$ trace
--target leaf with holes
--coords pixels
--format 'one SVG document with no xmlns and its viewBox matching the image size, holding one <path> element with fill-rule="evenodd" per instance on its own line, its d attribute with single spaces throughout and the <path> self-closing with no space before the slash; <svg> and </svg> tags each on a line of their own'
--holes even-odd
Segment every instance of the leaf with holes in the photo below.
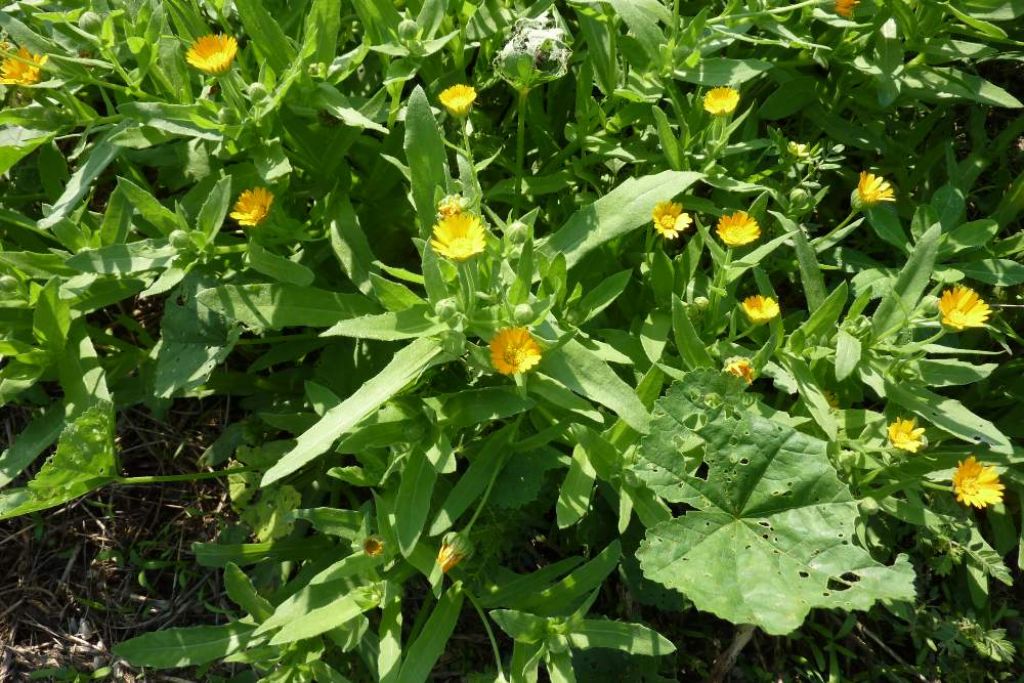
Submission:
<svg viewBox="0 0 1024 683">
<path fill-rule="evenodd" d="M 774 635 L 786 634 L 800 626 L 812 608 L 868 609 L 877 600 L 911 600 L 914 596 L 914 572 L 903 554 L 891 568 L 878 563 L 864 550 L 852 544 L 857 507 L 848 489 L 839 480 L 826 455 L 826 443 L 752 413 L 739 418 L 720 418 L 699 429 L 705 445 L 706 480 L 679 468 L 669 471 L 649 459 L 645 466 L 660 475 L 660 491 L 667 489 L 673 476 L 697 510 L 650 528 L 637 554 L 646 577 L 689 596 L 697 607 L 738 624 L 754 624 Z"/>
</svg>

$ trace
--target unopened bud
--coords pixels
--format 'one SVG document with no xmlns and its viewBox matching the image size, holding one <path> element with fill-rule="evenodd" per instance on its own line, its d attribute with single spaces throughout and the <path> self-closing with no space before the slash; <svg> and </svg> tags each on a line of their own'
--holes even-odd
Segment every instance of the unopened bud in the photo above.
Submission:
<svg viewBox="0 0 1024 683">
<path fill-rule="evenodd" d="M 446 535 L 439 550 L 436 561 L 443 573 L 446 573 L 464 559 L 468 557 L 472 554 L 472 545 L 469 541 L 463 534 L 457 532 L 453 532 Z"/>
<path fill-rule="evenodd" d="M 435 305 L 435 313 L 441 322 L 450 322 L 458 312 L 458 307 L 454 298 L 449 297 L 438 301 Z"/>
<path fill-rule="evenodd" d="M 509 224 L 504 231 L 510 243 L 517 244 L 525 243 L 529 235 L 529 227 L 521 221 L 517 220 Z"/>
<path fill-rule="evenodd" d="M 176 229 L 169 236 L 169 241 L 172 246 L 179 250 L 187 249 L 192 246 L 192 242 L 188 233 L 184 230 Z"/>
<path fill-rule="evenodd" d="M 371 535 L 364 540 L 363 547 L 365 553 L 372 557 L 380 556 L 384 550 L 384 542 L 382 538 L 375 535 Z"/>
<path fill-rule="evenodd" d="M 91 11 L 86 11 L 79 17 L 78 24 L 79 28 L 87 32 L 94 34 L 98 33 L 102 26 L 103 20 L 101 16 L 95 12 Z"/>
<path fill-rule="evenodd" d="M 247 91 L 249 98 L 255 102 L 265 99 L 268 95 L 268 88 L 261 82 L 257 81 L 247 85 Z"/>
<path fill-rule="evenodd" d="M 528 303 L 521 303 L 514 308 L 514 316 L 515 322 L 519 325 L 527 325 L 532 322 L 535 316 L 533 309 Z"/>
<path fill-rule="evenodd" d="M 0 291 L 9 292 L 15 291 L 19 286 L 19 281 L 14 277 L 10 275 L 0 276 Z"/>
<path fill-rule="evenodd" d="M 420 30 L 418 24 L 414 20 L 406 18 L 399 23 L 398 30 L 398 37 L 404 42 L 409 42 L 417 39 Z"/>
</svg>

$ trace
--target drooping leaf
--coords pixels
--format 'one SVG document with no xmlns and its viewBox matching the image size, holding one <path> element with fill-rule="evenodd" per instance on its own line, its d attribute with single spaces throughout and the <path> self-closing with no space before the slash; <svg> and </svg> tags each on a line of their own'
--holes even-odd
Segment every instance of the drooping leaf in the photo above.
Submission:
<svg viewBox="0 0 1024 683">
<path fill-rule="evenodd" d="M 202 665 L 227 656 L 242 649 L 256 626 L 234 622 L 226 625 L 176 628 L 150 632 L 114 646 L 114 654 L 135 666 L 163 669 Z"/>
</svg>

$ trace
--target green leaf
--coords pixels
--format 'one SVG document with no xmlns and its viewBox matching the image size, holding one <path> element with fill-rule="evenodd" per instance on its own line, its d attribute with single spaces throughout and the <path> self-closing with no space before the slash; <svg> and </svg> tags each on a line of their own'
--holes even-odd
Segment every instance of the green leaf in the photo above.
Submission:
<svg viewBox="0 0 1024 683">
<path fill-rule="evenodd" d="M 937 255 L 939 239 L 941 235 L 941 226 L 937 224 L 927 230 L 921 237 L 899 275 L 891 292 L 885 296 L 879 305 L 872 319 L 872 328 L 876 340 L 883 339 L 903 326 L 916 307 L 929 282 Z"/>
<path fill-rule="evenodd" d="M 433 308 L 429 306 L 416 306 L 397 312 L 389 312 L 381 314 L 361 316 L 338 322 L 320 334 L 321 337 L 341 336 L 389 341 L 430 336 L 448 329 L 447 325 L 435 320 Z"/>
<path fill-rule="evenodd" d="M 714 368 L 714 363 L 705 346 L 696 331 L 689 317 L 686 306 L 677 295 L 672 296 L 672 326 L 677 349 L 687 369 L 693 370 L 701 367 Z"/>
<path fill-rule="evenodd" d="M 82 272 L 115 275 L 124 275 L 165 268 L 177 257 L 177 250 L 168 244 L 167 240 L 162 238 L 135 241 L 125 244 L 116 244 L 93 250 L 83 251 L 67 259 L 67 265 Z"/>
<path fill-rule="evenodd" d="M 247 34 L 264 60 L 280 77 L 297 57 L 295 50 L 284 33 L 279 22 L 265 9 L 261 0 L 235 0 L 235 6 Z"/>
<path fill-rule="evenodd" d="M 35 418 L 17 435 L 12 443 L 0 453 L 0 489 L 13 480 L 56 440 L 65 426 L 63 406 L 58 402 L 54 402 L 44 412 Z"/>
<path fill-rule="evenodd" d="M 453 524 L 483 493 L 491 481 L 497 476 L 507 459 L 513 455 L 508 442 L 516 432 L 516 424 L 509 424 L 489 436 L 446 498 L 430 528 L 429 535 L 435 536 L 448 530 Z"/>
<path fill-rule="evenodd" d="M 376 376 L 365 383 L 345 401 L 330 410 L 311 428 L 299 436 L 295 447 L 265 473 L 260 486 L 266 486 L 296 471 L 328 450 L 335 441 L 402 390 L 441 355 L 441 349 L 437 341 L 421 337 L 394 355 L 392 361 Z"/>
<path fill-rule="evenodd" d="M 560 488 L 556 506 L 556 521 L 560 529 L 573 525 L 585 515 L 589 508 L 596 477 L 596 472 L 591 464 L 583 447 L 578 444 L 574 449 L 569 468 Z"/>
<path fill-rule="evenodd" d="M 539 367 L 543 373 L 560 382 L 567 388 L 608 408 L 638 432 L 646 433 L 650 416 L 633 389 L 628 385 L 597 355 L 578 341 L 572 339 L 554 352 L 544 355 Z"/>
<path fill-rule="evenodd" d="M 945 397 L 918 386 L 885 380 L 884 385 L 887 397 L 935 426 L 976 446 L 985 446 L 994 452 L 1009 455 L 1013 453 L 1013 447 L 1009 439 L 991 422 L 973 413 L 956 400 Z"/>
<path fill-rule="evenodd" d="M 123 148 L 116 142 L 116 138 L 125 130 L 124 124 L 119 124 L 107 132 L 94 146 L 84 161 L 68 181 L 62 194 L 53 205 L 49 214 L 38 222 L 38 228 L 51 228 L 70 215 L 90 189 L 94 181 L 120 153 Z"/>
<path fill-rule="evenodd" d="M 113 649 L 114 655 L 124 659 L 134 666 L 164 669 L 203 665 L 228 656 L 243 649 L 256 626 L 235 622 L 219 626 L 204 626 L 166 629 L 147 633 L 116 645 Z"/>
<path fill-rule="evenodd" d="M 440 657 L 454 629 L 459 616 L 464 598 L 460 583 L 448 589 L 435 606 L 419 635 L 409 646 L 397 680 L 403 683 L 421 683 L 427 680 L 435 664 Z"/>
<path fill-rule="evenodd" d="M 402 555 L 409 556 L 419 539 L 430 510 L 430 504 L 437 475 L 437 471 L 421 447 L 416 446 L 408 453 L 402 472 L 394 512 L 394 528 Z"/>
<path fill-rule="evenodd" d="M 52 140 L 56 133 L 43 130 L 34 130 L 15 125 L 9 125 L 0 130 L 0 174 L 5 174 L 17 163 L 41 145 Z"/>
<path fill-rule="evenodd" d="M 369 276 L 372 271 L 375 258 L 347 194 L 342 194 L 328 205 L 329 221 L 328 225 L 331 247 L 344 272 L 363 294 L 370 295 L 374 289 Z"/>
<path fill-rule="evenodd" d="M 287 258 L 273 253 L 265 249 L 255 242 L 250 241 L 248 245 L 247 258 L 248 263 L 254 270 L 285 284 L 290 284 L 300 287 L 307 287 L 312 284 L 315 278 L 314 274 L 309 268 Z"/>
<path fill-rule="evenodd" d="M 420 222 L 420 236 L 425 239 L 429 234 L 436 216 L 435 194 L 439 191 L 445 193 L 447 175 L 445 149 L 438 124 L 432 112 L 426 95 L 421 86 L 417 86 L 410 96 L 406 111 L 406 129 L 404 143 L 406 156 L 410 170 L 413 202 Z"/>
<path fill-rule="evenodd" d="M 597 648 L 608 648 L 620 650 L 634 655 L 657 656 L 673 653 L 676 649 L 673 643 L 655 631 L 642 625 L 601 619 L 585 619 L 567 636 L 570 646 L 580 649 Z"/>
<path fill-rule="evenodd" d="M 797 389 L 806 407 L 818 425 L 830 440 L 835 440 L 838 432 L 838 426 L 824 393 L 806 361 L 801 358 L 788 354 L 779 359 L 781 364 L 787 369 L 797 382 Z"/>
<path fill-rule="evenodd" d="M 270 645 L 281 645 L 317 636 L 344 625 L 355 619 L 364 612 L 379 605 L 380 590 L 377 585 L 371 586 L 360 586 L 322 606 L 313 608 L 287 621 L 270 640 Z M 322 585 L 331 587 L 335 593 L 344 588 L 344 582 L 336 581 Z"/>
<path fill-rule="evenodd" d="M 24 490 L 25 498 L 16 506 L 0 514 L 0 520 L 57 506 L 81 496 L 114 480 L 117 476 L 117 465 L 113 440 L 114 416 L 113 405 L 106 401 L 101 401 L 81 412 L 61 433 L 55 453 L 49 458 Z"/>
<path fill-rule="evenodd" d="M 59 278 L 51 278 L 39 293 L 33 315 L 33 333 L 37 340 L 42 346 L 55 354 L 63 352 L 68 340 L 68 334 L 71 323 L 70 308 L 67 301 L 60 299 L 59 292 L 61 284 Z"/>
<path fill-rule="evenodd" d="M 345 294 L 314 288 L 275 283 L 241 285 L 224 285 L 198 291 L 197 298 L 201 305 L 230 319 L 238 322 L 255 331 L 276 330 L 288 327 L 328 327 L 339 322 L 380 310 L 367 298 L 357 294 Z"/>
<path fill-rule="evenodd" d="M 866 551 L 854 545 L 857 504 L 830 464 L 825 442 L 800 433 L 789 427 L 749 413 L 738 417 L 711 419 L 698 432 L 706 444 L 704 476 L 678 465 L 678 448 L 652 450 L 645 442 L 646 476 L 658 479 L 661 490 L 682 489 L 693 491 L 688 501 L 698 509 L 649 529 L 637 554 L 645 577 L 686 594 L 698 608 L 738 624 L 755 624 L 774 636 L 786 634 L 799 627 L 813 607 L 867 610 L 877 599 L 908 600 L 914 598 L 914 572 L 904 556 L 899 556 L 893 568 L 877 564 Z M 688 440 L 688 430 L 681 426 L 675 430 L 674 438 Z"/>
<path fill-rule="evenodd" d="M 231 200 L 231 191 L 232 181 L 231 176 L 225 176 L 218 181 L 203 204 L 196 218 L 196 229 L 205 235 L 207 239 L 212 239 L 220 230 L 227 215 Z"/>
<path fill-rule="evenodd" d="M 808 312 L 813 313 L 823 304 L 827 296 L 824 280 L 820 266 L 817 260 L 815 251 L 798 225 L 781 213 L 769 211 L 776 218 L 793 241 L 795 251 L 797 256 L 801 282 L 808 306 Z"/>
<path fill-rule="evenodd" d="M 737 86 L 758 76 L 772 69 L 774 65 L 770 62 L 754 59 L 707 58 L 701 60 L 697 67 L 691 68 L 677 69 L 674 73 L 674 77 L 685 82 L 708 86 Z"/>
<path fill-rule="evenodd" d="M 619 540 L 615 540 L 584 565 L 576 569 L 556 583 L 521 600 L 517 606 L 520 609 L 544 616 L 555 616 L 573 610 L 593 591 L 603 583 L 605 579 L 618 565 L 621 552 L 621 544 Z"/>
<path fill-rule="evenodd" d="M 835 374 L 837 381 L 841 382 L 851 375 L 860 361 L 862 349 L 860 340 L 843 329 L 839 329 L 837 336 L 835 362 Z"/>
<path fill-rule="evenodd" d="M 262 622 L 273 613 L 274 609 L 270 602 L 259 595 L 248 576 L 234 563 L 228 563 L 225 568 L 224 575 L 224 586 L 229 598 L 249 614 L 258 622 Z"/>
<path fill-rule="evenodd" d="M 658 202 L 668 200 L 683 192 L 704 175 L 694 172 L 665 171 L 660 173 L 639 178 L 630 178 L 592 204 L 574 213 L 565 224 L 551 236 L 538 244 L 538 251 L 549 258 L 561 253 L 565 255 L 567 267 L 571 268 L 581 260 L 586 254 L 611 240 L 626 234 L 650 222 L 652 210 Z"/>
</svg>

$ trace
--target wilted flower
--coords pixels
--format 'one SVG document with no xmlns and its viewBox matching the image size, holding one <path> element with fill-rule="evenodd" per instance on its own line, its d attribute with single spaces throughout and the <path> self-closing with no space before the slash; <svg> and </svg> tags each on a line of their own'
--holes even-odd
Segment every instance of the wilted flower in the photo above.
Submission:
<svg viewBox="0 0 1024 683">
<path fill-rule="evenodd" d="M 259 187 L 243 191 L 236 202 L 230 215 L 234 219 L 241 225 L 245 226 L 254 227 L 262 223 L 269 215 L 274 198 L 273 194 L 266 188 Z"/>
<path fill-rule="evenodd" d="M 729 87 L 716 87 L 707 92 L 704 98 L 703 102 L 704 110 L 715 116 L 731 114 L 737 108 L 740 98 L 739 93 L 736 89 Z"/>
<path fill-rule="evenodd" d="M 759 225 L 755 219 L 744 211 L 738 211 L 732 214 L 721 217 L 715 230 L 725 244 L 731 247 L 743 246 L 757 240 L 761 234 Z"/>
<path fill-rule="evenodd" d="M 41 81 L 41 66 L 45 64 L 48 58 L 44 55 L 32 54 L 27 48 L 23 47 L 17 51 L 17 58 L 13 57 L 5 58 L 0 65 L 0 84 L 9 85 L 32 85 Z"/>
<path fill-rule="evenodd" d="M 852 18 L 856 7 L 859 4 L 860 0 L 835 0 L 834 7 L 836 14 L 848 19 Z"/>
<path fill-rule="evenodd" d="M 186 55 L 188 63 L 204 73 L 215 75 L 223 74 L 230 68 L 238 50 L 237 40 L 233 37 L 220 34 L 199 37 L 192 45 Z"/>
<path fill-rule="evenodd" d="M 870 207 L 882 202 L 890 202 L 895 201 L 894 195 L 894 191 L 890 183 L 882 177 L 863 171 L 860 173 L 858 185 L 856 191 L 856 198 L 862 206 Z"/>
<path fill-rule="evenodd" d="M 468 202 L 459 194 L 446 195 L 438 204 L 437 209 L 437 214 L 439 219 L 456 215 L 462 213 L 468 206 Z"/>
<path fill-rule="evenodd" d="M 492 363 L 498 372 L 505 375 L 511 375 L 526 372 L 538 364 L 541 359 L 541 349 L 526 327 L 513 327 L 499 330 L 490 343 L 490 348 Z"/>
<path fill-rule="evenodd" d="M 439 98 L 441 103 L 452 116 L 460 117 L 464 117 L 468 115 L 476 99 L 477 95 L 476 90 L 471 86 L 460 84 L 449 87 L 440 93 Z"/>
<path fill-rule="evenodd" d="M 922 437 L 926 429 L 917 426 L 915 419 L 897 419 L 888 426 L 888 438 L 891 445 L 896 448 L 902 450 L 912 453 L 916 453 L 924 444 Z"/>
<path fill-rule="evenodd" d="M 669 201 L 664 201 L 657 204 L 652 211 L 652 218 L 655 230 L 666 239 L 674 239 L 689 228 L 692 223 L 692 219 L 688 213 L 683 212 L 681 204 Z"/>
<path fill-rule="evenodd" d="M 984 302 L 974 290 L 961 285 L 956 286 L 943 292 L 938 305 L 943 325 L 959 331 L 974 327 L 983 327 L 990 314 L 990 306 Z"/>
<path fill-rule="evenodd" d="M 1004 486 L 999 480 L 998 474 L 993 466 L 984 466 L 977 462 L 976 458 L 972 455 L 964 461 L 960 462 L 952 477 L 952 483 L 958 502 L 981 509 L 989 505 L 1001 503 L 1003 497 Z"/>
<path fill-rule="evenodd" d="M 442 218 L 433 228 L 433 238 L 430 243 L 435 252 L 446 258 L 457 261 L 465 260 L 484 251 L 486 244 L 484 227 L 480 217 L 469 213 L 456 213 Z"/>
<path fill-rule="evenodd" d="M 366 554 L 372 557 L 380 556 L 383 552 L 384 548 L 384 541 L 380 536 L 372 535 L 366 538 L 363 543 L 363 549 Z"/>
<path fill-rule="evenodd" d="M 755 375 L 753 367 L 747 358 L 739 357 L 735 357 L 727 360 L 723 368 L 724 371 L 735 376 L 745 380 L 747 384 L 751 384 L 755 377 Z"/>
<path fill-rule="evenodd" d="M 472 545 L 464 535 L 459 533 L 449 533 L 445 537 L 439 550 L 436 560 L 443 573 L 446 573 L 464 559 L 472 554 Z"/>
<path fill-rule="evenodd" d="M 529 90 L 540 84 L 558 79 L 567 73 L 571 50 L 565 42 L 565 32 L 556 26 L 551 16 L 545 13 L 534 19 L 520 19 L 516 24 L 509 38 L 494 60 L 494 67 L 499 76 L 520 92 Z"/>
<path fill-rule="evenodd" d="M 743 300 L 742 304 L 742 308 L 750 321 L 755 324 L 761 324 L 769 321 L 777 317 L 780 313 L 780 308 L 777 302 L 773 298 L 760 295 L 754 295 Z"/>
</svg>

